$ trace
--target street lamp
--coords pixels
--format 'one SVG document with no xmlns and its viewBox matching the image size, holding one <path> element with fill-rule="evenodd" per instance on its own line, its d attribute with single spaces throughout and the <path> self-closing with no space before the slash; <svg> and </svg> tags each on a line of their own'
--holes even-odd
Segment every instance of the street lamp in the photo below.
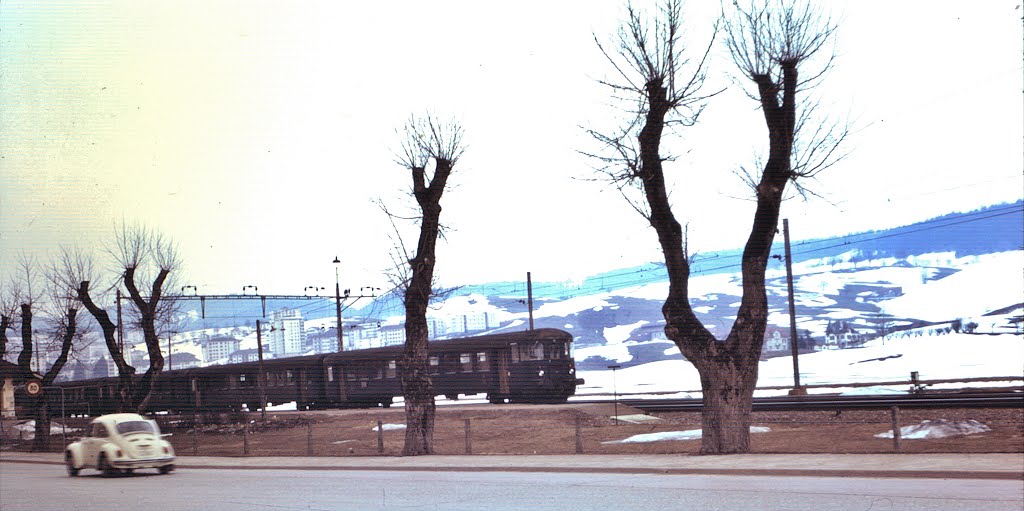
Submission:
<svg viewBox="0 0 1024 511">
<path fill-rule="evenodd" d="M 607 367 L 612 370 L 613 374 L 613 384 L 614 406 L 614 421 L 617 426 L 618 423 L 617 398 L 617 392 L 616 371 L 621 368 L 621 365 L 608 365 Z"/>
<path fill-rule="evenodd" d="M 258 289 L 257 286 L 253 285 L 247 285 L 242 287 L 242 294 L 246 296 L 246 292 L 248 289 L 252 289 L 254 295 L 258 293 Z"/>
<path fill-rule="evenodd" d="M 336 275 L 336 319 L 338 352 L 344 351 L 343 342 L 341 307 L 341 299 L 339 273 L 340 261 L 337 255 L 333 261 L 335 265 Z"/>
</svg>

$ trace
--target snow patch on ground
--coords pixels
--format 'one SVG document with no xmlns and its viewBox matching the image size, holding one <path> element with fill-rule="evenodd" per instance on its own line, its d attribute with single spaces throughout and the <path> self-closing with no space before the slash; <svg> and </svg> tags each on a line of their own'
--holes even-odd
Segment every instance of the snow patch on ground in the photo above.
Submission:
<svg viewBox="0 0 1024 511">
<path fill-rule="evenodd" d="M 644 443 L 662 441 L 679 441 L 694 440 L 702 438 L 702 430 L 696 429 L 695 430 L 675 431 L 634 435 L 621 440 L 601 442 L 603 444 Z M 750 433 L 761 433 L 770 432 L 770 427 L 750 426 Z"/>
<path fill-rule="evenodd" d="M 951 421 L 944 419 L 924 420 L 920 424 L 901 427 L 900 430 L 902 439 L 935 439 L 984 433 L 991 431 L 988 426 L 973 419 L 964 421 Z M 893 430 L 874 435 L 877 438 L 893 438 Z"/>
<path fill-rule="evenodd" d="M 402 430 L 406 429 L 406 424 L 397 424 L 387 423 L 382 425 L 383 431 L 389 431 Z M 375 426 L 370 430 L 376 432 L 377 432 L 379 427 Z"/>
</svg>

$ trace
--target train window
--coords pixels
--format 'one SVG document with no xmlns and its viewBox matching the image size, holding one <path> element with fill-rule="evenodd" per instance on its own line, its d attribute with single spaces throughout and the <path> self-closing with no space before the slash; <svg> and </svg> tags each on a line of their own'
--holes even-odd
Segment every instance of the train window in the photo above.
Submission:
<svg viewBox="0 0 1024 511">
<path fill-rule="evenodd" d="M 510 343 L 511 359 L 511 363 L 518 363 L 520 360 L 519 355 L 519 351 L 517 343 Z"/>
<path fill-rule="evenodd" d="M 290 385 L 294 383 L 295 379 L 294 378 L 294 374 L 292 370 L 287 370 L 286 373 L 286 383 Z"/>
<path fill-rule="evenodd" d="M 464 353 L 460 355 L 460 364 L 462 372 L 473 372 L 473 367 L 472 354 Z"/>
<path fill-rule="evenodd" d="M 374 371 L 373 374 L 373 379 L 379 380 L 383 378 L 383 367 L 381 366 L 377 366 Z"/>
<path fill-rule="evenodd" d="M 442 368 L 445 374 L 453 374 L 457 373 L 459 369 L 459 365 L 455 354 L 451 354 L 442 357 Z"/>
<path fill-rule="evenodd" d="M 540 360 L 544 360 L 544 345 L 540 342 L 535 342 L 529 345 L 519 346 L 518 353 L 518 357 L 516 357 L 516 350 L 513 348 L 513 362 L 521 361 Z"/>
<path fill-rule="evenodd" d="M 564 343 L 560 343 L 556 341 L 553 341 L 547 344 L 547 350 L 548 354 L 547 358 L 552 360 L 561 359 L 566 356 Z"/>
<path fill-rule="evenodd" d="M 351 370 L 345 373 L 346 375 L 346 379 L 349 381 L 354 381 L 356 380 L 356 376 L 355 371 Z"/>
<path fill-rule="evenodd" d="M 477 370 L 482 372 L 486 372 L 490 370 L 488 358 L 486 352 L 478 352 L 477 355 Z"/>
<path fill-rule="evenodd" d="M 389 360 L 387 366 L 386 377 L 392 379 L 396 377 L 397 368 L 397 364 L 395 360 Z"/>
<path fill-rule="evenodd" d="M 327 369 L 328 369 L 327 374 L 327 378 L 329 382 L 333 382 L 334 380 L 334 367 L 332 366 L 328 366 Z"/>
<path fill-rule="evenodd" d="M 440 361 L 438 356 L 429 356 L 429 361 L 428 374 L 439 374 Z"/>
</svg>

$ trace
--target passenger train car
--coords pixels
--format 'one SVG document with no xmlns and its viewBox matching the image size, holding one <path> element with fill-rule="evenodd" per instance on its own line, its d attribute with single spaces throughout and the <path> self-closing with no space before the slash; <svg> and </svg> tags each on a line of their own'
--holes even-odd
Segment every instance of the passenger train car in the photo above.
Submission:
<svg viewBox="0 0 1024 511">
<path fill-rule="evenodd" d="M 164 372 L 158 377 L 145 412 L 165 411 L 177 413 L 257 409 L 261 406 L 259 374 L 264 374 L 263 391 L 267 403 L 276 404 L 295 402 L 298 409 L 390 406 L 395 398 L 402 395 L 399 362 L 404 352 L 404 345 L 252 362 Z M 491 403 L 564 403 L 581 382 L 576 376 L 571 350 L 572 335 L 558 329 L 538 329 L 430 342 L 428 368 L 436 394 L 456 399 L 461 395 L 485 395 Z M 117 377 L 66 382 L 56 385 L 62 390 L 47 393 L 54 414 L 101 415 L 116 412 Z"/>
</svg>

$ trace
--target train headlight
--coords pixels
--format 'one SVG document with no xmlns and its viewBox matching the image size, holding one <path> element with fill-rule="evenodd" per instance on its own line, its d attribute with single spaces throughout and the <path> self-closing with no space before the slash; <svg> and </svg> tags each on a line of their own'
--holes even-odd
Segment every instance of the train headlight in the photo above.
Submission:
<svg viewBox="0 0 1024 511">
<path fill-rule="evenodd" d="M 543 377 L 545 373 L 545 371 L 544 370 L 540 370 L 538 373 L 538 376 Z"/>
</svg>

